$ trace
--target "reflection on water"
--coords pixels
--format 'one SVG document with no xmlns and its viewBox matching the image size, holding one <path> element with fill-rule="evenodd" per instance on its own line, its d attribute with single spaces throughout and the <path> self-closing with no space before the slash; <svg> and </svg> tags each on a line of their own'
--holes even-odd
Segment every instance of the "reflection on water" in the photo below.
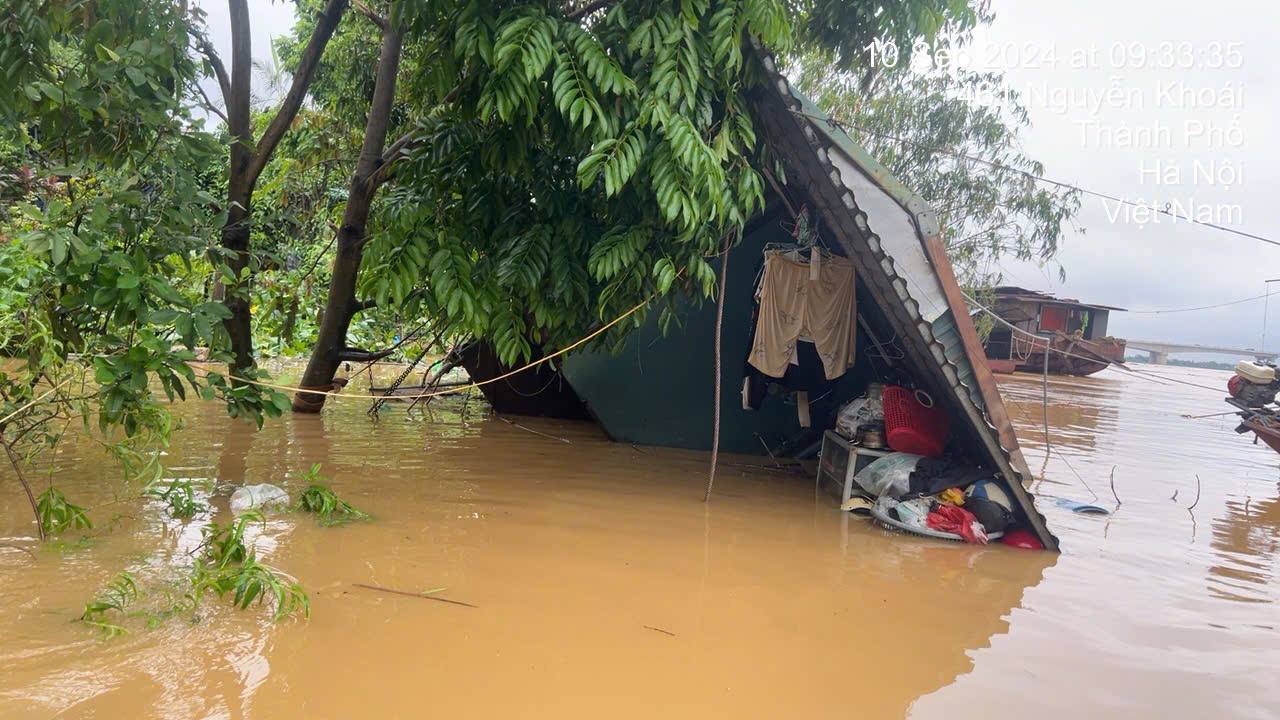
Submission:
<svg viewBox="0 0 1280 720">
<path fill-rule="evenodd" d="M 954 717 L 954 709 L 1000 697 L 1011 714 L 1033 712 L 1042 717 L 1273 717 L 1280 704 L 1280 691 L 1269 678 L 1280 657 L 1275 621 L 1280 591 L 1274 578 L 1276 535 L 1275 513 L 1280 456 L 1234 433 L 1232 417 L 1190 420 L 1181 416 L 1220 412 L 1227 372 L 1138 365 L 1144 376 L 1111 369 L 1089 378 L 1051 378 L 1048 385 L 1051 453 L 1045 452 L 1041 377 L 1017 375 L 1000 381 L 1031 467 L 1045 469 L 1035 488 L 1051 525 L 1062 540 L 1064 554 L 1040 585 L 1028 590 L 1007 634 L 974 653 L 975 669 L 912 705 L 914 717 Z M 1075 515 L 1054 504 L 1058 497 L 1089 501 L 1117 510 L 1109 517 Z"/>
<path fill-rule="evenodd" d="M 1223 516 L 1214 520 L 1212 546 L 1222 559 L 1221 563 L 1210 568 L 1209 589 L 1216 597 L 1243 602 L 1271 602 L 1265 591 L 1273 583 L 1280 552 L 1280 499 L 1271 498 L 1253 503 L 1233 499 L 1226 502 Z"/>
<path fill-rule="evenodd" d="M 1108 372 L 1098 377 L 1050 383 L 1051 454 L 1038 487 L 1044 508 L 1066 551 L 1063 555 L 944 544 L 891 534 L 836 512 L 806 476 L 761 468 L 757 458 L 729 458 L 711 505 L 701 503 L 706 455 L 608 443 L 593 424 L 521 420 L 523 428 L 489 418 L 475 401 L 439 400 L 414 418 L 395 406 L 370 421 L 361 402 L 340 403 L 322 416 L 284 418 L 260 430 L 225 418 L 217 406 L 192 403 L 175 409 L 187 422 L 166 459 L 172 474 L 202 479 L 207 499 L 222 520 L 230 492 L 238 483 L 279 482 L 297 492 L 300 474 L 319 461 L 336 491 L 376 517 L 372 523 L 325 529 L 304 516 L 276 515 L 252 537 L 268 562 L 301 578 L 312 594 L 313 619 L 273 625 L 264 616 L 208 605 L 198 623 L 170 622 L 105 643 L 69 619 L 115 573 L 128 568 L 159 596 L 200 539 L 197 524 L 168 521 L 157 503 L 135 501 L 99 476 L 105 462 L 87 445 L 60 457 L 58 484 L 112 530 L 27 553 L 0 548 L 0 717 L 601 717 L 920 717 L 1206 715 L 1264 716 L 1278 696 L 1259 669 L 1276 665 L 1274 554 L 1278 540 L 1276 455 L 1230 432 L 1229 422 L 1183 420 L 1178 414 L 1217 411 L 1221 397 L 1185 386 L 1156 385 Z M 1044 461 L 1039 379 L 1015 377 L 1003 382 L 1033 467 Z M 0 480 L 0 542 L 32 547 L 26 504 L 7 475 Z M 1053 495 L 1115 504 L 1108 481 L 1113 464 L 1122 508 L 1110 518 L 1076 516 L 1055 507 Z M 417 592 L 438 586 L 470 608 L 363 590 L 353 582 Z M 1201 502 L 1188 513 L 1199 473 Z"/>
</svg>

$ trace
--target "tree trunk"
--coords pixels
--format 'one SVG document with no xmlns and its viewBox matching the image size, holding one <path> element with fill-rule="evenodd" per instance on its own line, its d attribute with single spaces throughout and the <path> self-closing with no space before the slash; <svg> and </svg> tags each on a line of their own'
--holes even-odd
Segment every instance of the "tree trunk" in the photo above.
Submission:
<svg viewBox="0 0 1280 720">
<path fill-rule="evenodd" d="M 253 141 L 249 99 L 251 88 L 252 57 L 250 16 L 246 0 L 229 0 L 232 37 L 232 64 L 229 82 L 230 97 L 224 99 L 227 106 L 228 126 L 232 139 L 229 156 L 228 179 L 228 216 L 222 231 L 222 247 L 226 255 L 216 260 L 226 263 L 237 278 L 242 278 L 242 269 L 248 266 L 250 233 L 249 212 L 254 179 L 249 176 L 253 155 Z M 232 315 L 223 322 L 230 339 L 233 355 L 230 370 L 233 376 L 241 375 L 254 366 L 249 302 L 246 287 L 229 287 L 223 302 Z"/>
<path fill-rule="evenodd" d="M 242 371 L 254 368 L 250 307 L 247 285 L 227 288 L 219 280 L 224 292 L 222 301 L 232 315 L 222 322 L 230 338 L 233 357 L 230 369 L 233 376 L 242 376 Z M 249 263 L 249 244 L 251 228 L 247 212 L 234 206 L 222 231 L 222 247 L 232 255 L 222 259 L 237 277 L 242 277 L 241 272 Z"/>
<path fill-rule="evenodd" d="M 250 116 L 252 56 L 250 13 L 247 0 L 228 0 L 232 38 L 232 67 L 229 75 L 211 45 L 202 48 L 213 67 L 223 94 L 229 133 L 232 137 L 228 171 L 228 218 L 222 230 L 221 244 L 226 256 L 210 258 L 216 263 L 225 262 L 243 284 L 221 298 L 232 315 L 223 322 L 230 338 L 233 357 L 230 369 L 233 376 L 242 376 L 254 367 L 250 302 L 247 284 L 249 277 L 242 272 L 250 265 L 251 201 L 255 185 L 278 144 L 300 110 L 321 55 L 347 8 L 348 0 L 329 0 L 321 12 L 294 74 L 288 93 L 255 147 Z"/>
<path fill-rule="evenodd" d="M 294 293 L 290 298 L 286 312 L 286 316 L 283 325 L 281 333 L 281 341 L 284 346 L 289 346 L 293 344 L 297 318 L 300 307 L 300 299 L 298 294 Z"/>
<path fill-rule="evenodd" d="M 332 387 L 334 375 L 340 363 L 339 355 L 345 346 L 348 327 L 358 307 L 355 294 L 370 208 L 381 178 L 382 154 L 388 130 L 401 52 L 401 30 L 390 22 L 383 25 L 381 52 L 362 150 L 350 186 L 342 224 L 336 238 L 337 245 L 330 285 L 317 339 L 301 382 L 301 387 L 323 391 Z M 294 396 L 293 409 L 298 412 L 320 412 L 326 397 L 315 393 L 299 392 Z"/>
</svg>

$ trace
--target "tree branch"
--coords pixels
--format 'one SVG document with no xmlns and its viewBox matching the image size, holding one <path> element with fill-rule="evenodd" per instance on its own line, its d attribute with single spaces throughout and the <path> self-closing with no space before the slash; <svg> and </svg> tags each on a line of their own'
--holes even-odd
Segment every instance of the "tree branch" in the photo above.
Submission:
<svg viewBox="0 0 1280 720">
<path fill-rule="evenodd" d="M 613 0 L 594 0 L 566 14 L 566 19 L 571 20 L 578 20 L 591 14 L 612 4 Z"/>
<path fill-rule="evenodd" d="M 347 8 L 348 0 L 329 0 L 320 16 L 294 73 L 288 93 L 257 145 L 248 172 L 248 180 L 251 187 L 264 169 L 274 150 L 293 121 L 307 94 L 317 66 L 326 46 Z"/>
<path fill-rule="evenodd" d="M 208 96 L 199 82 L 195 83 L 195 84 L 204 102 L 206 108 L 221 118 L 223 122 L 229 124 L 228 115 L 215 105 Z"/>
<path fill-rule="evenodd" d="M 374 180 L 387 164 L 384 160 L 384 149 L 394 98 L 395 88 L 402 49 L 402 38 L 400 29 L 389 26 L 383 32 L 383 38 L 363 144 L 354 175 L 352 189 L 356 189 L 357 183 L 363 185 L 362 191 L 370 196 L 378 188 Z"/>
<path fill-rule="evenodd" d="M 40 520 L 40 516 L 37 502 L 34 496 L 30 485 L 26 478 L 22 472 L 19 458 L 9 443 L 2 443 L 6 454 L 25 493 L 29 501 L 35 520 L 39 537 L 41 541 L 45 540 L 46 536 L 43 525 Z"/>
<path fill-rule="evenodd" d="M 337 357 L 340 362 L 375 362 L 389 356 L 395 352 L 395 347 L 378 351 L 370 351 L 357 348 L 346 347 L 339 351 Z"/>
<path fill-rule="evenodd" d="M 359 0 L 354 0 L 353 4 L 357 10 L 379 28 L 383 32 L 387 31 L 389 21 Z"/>
<path fill-rule="evenodd" d="M 224 105 L 229 106 L 231 95 L 231 84 L 226 68 L 211 42 L 206 39 L 202 39 L 199 47 L 212 67 L 223 97 Z M 223 115 L 225 121 L 226 116 Z"/>
<path fill-rule="evenodd" d="M 378 166 L 370 176 L 370 183 L 372 187 L 377 188 L 390 177 L 391 166 L 398 160 L 404 150 L 411 148 L 418 142 L 418 138 L 412 130 L 402 135 L 389 146 L 383 153 Z M 442 98 L 437 107 L 449 104 L 455 100 L 462 90 L 462 85 L 458 84 Z"/>
<path fill-rule="evenodd" d="M 408 131 L 389 146 L 380 159 L 380 163 L 371 175 L 369 181 L 372 188 L 380 187 L 390 176 L 390 172 L 395 162 L 400 156 L 401 152 L 412 147 L 417 141 L 416 135 Z"/>
</svg>

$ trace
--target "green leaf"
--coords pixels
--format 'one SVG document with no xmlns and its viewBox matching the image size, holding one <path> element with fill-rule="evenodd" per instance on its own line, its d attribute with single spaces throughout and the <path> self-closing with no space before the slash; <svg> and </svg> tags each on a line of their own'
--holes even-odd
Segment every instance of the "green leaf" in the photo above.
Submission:
<svg viewBox="0 0 1280 720">
<path fill-rule="evenodd" d="M 52 262 L 55 266 L 61 265 L 67 256 L 67 245 L 66 236 L 61 233 L 53 233 L 49 236 L 50 244 L 50 254 Z"/>
<path fill-rule="evenodd" d="M 167 325 L 173 322 L 179 315 L 179 311 L 169 308 L 152 311 L 148 319 L 150 323 L 158 325 Z"/>
</svg>

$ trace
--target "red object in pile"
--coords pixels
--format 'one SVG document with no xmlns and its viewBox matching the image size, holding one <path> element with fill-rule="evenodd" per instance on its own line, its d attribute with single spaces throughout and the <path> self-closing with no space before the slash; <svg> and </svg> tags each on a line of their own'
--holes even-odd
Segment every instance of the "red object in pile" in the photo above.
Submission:
<svg viewBox="0 0 1280 720">
<path fill-rule="evenodd" d="M 915 391 L 898 386 L 889 386 L 883 389 L 882 399 L 886 437 L 889 447 L 896 451 L 937 458 L 943 454 L 949 428 L 949 418 L 943 409 L 936 406 L 928 407 L 920 402 Z"/>
<path fill-rule="evenodd" d="M 961 536 L 965 542 L 975 544 L 987 544 L 988 539 L 985 533 L 978 535 L 974 527 L 976 520 L 975 515 L 963 508 L 945 503 L 940 503 L 926 516 L 926 524 L 932 529 Z"/>
</svg>

